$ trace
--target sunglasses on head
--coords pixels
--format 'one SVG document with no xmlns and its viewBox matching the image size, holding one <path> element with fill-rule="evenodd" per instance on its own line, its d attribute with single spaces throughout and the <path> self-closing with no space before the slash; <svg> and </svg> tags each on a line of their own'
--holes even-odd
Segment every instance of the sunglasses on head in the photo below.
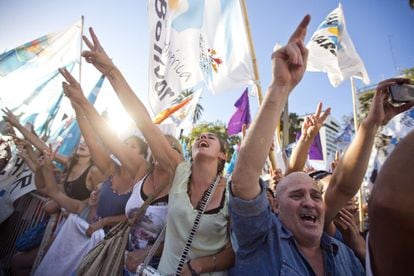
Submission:
<svg viewBox="0 0 414 276">
<path fill-rule="evenodd" d="M 322 179 L 329 175 L 332 175 L 332 173 L 324 170 L 319 170 L 317 171 L 316 171 L 309 173 L 309 175 L 313 180 L 317 181 Z"/>
</svg>

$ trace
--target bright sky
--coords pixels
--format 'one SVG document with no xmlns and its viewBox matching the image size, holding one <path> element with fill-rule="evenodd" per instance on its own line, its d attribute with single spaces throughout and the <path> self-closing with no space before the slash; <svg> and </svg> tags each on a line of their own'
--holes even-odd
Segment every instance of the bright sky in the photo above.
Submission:
<svg viewBox="0 0 414 276">
<path fill-rule="evenodd" d="M 147 0 L 91 0 L 85 1 L 77 0 L 63 1 L 41 0 L 36 1 L 22 0 L 0 0 L 0 51 L 13 48 L 43 35 L 65 29 L 79 19 L 81 15 L 85 15 L 85 34 L 89 26 L 93 27 L 107 52 L 113 59 L 140 98 L 147 104 L 148 53 L 149 37 L 148 31 Z M 365 63 L 372 84 L 398 74 L 401 69 L 414 67 L 414 37 L 413 33 L 414 21 L 414 11 L 409 8 L 408 0 L 374 0 L 354 1 L 348 0 L 342 2 L 348 31 L 360 56 Z M 265 91 L 270 79 L 270 54 L 276 42 L 286 43 L 291 33 L 304 15 L 308 13 L 313 17 L 308 30 L 307 41 L 326 16 L 338 6 L 338 1 L 280 0 L 246 0 L 251 28 L 255 46 L 262 86 Z M 352 102 L 350 81 L 343 82 L 338 88 L 332 88 L 325 73 L 308 73 L 290 97 L 288 111 L 303 114 L 313 112 L 318 102 L 323 101 L 326 106 L 332 106 L 332 115 L 338 119 L 352 113 Z M 243 90 L 215 95 L 204 95 L 201 103 L 205 109 L 202 121 L 220 120 L 227 123 L 234 110 L 233 105 Z M 89 91 L 100 75 L 87 65 L 82 70 L 89 74 L 83 78 L 84 91 Z M 107 81 L 98 99 L 110 103 L 114 109 L 120 108 Z M 253 115 L 257 110 L 257 98 L 250 97 L 251 109 Z M 364 87 L 363 83 L 357 80 L 357 88 Z"/>
</svg>

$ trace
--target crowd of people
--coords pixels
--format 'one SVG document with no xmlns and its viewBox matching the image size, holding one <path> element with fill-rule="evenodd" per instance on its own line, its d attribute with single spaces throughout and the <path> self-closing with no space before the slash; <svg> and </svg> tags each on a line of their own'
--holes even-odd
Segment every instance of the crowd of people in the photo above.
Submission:
<svg viewBox="0 0 414 276">
<path fill-rule="evenodd" d="M 374 185 L 369 204 L 369 234 L 359 232 L 357 210 L 354 198 L 363 181 L 377 130 L 396 115 L 412 107 L 414 103 L 407 103 L 395 106 L 389 102 L 388 86 L 409 81 L 405 79 L 390 79 L 378 84 L 368 115 L 361 123 L 351 144 L 330 171 L 303 171 L 311 145 L 330 112 L 319 104 L 314 114 L 307 117 L 302 126 L 301 136 L 291 155 L 285 174 L 276 171 L 271 181 L 262 181 L 262 175 L 280 115 L 290 94 L 300 82 L 306 69 L 308 51 L 303 44 L 310 19 L 308 14 L 302 20 L 285 46 L 272 53 L 272 78 L 262 105 L 242 141 L 233 173 L 226 179 L 223 175 L 228 145 L 217 134 L 210 132 L 201 134 L 191 145 L 191 160 L 184 160 L 181 143 L 172 136 L 163 134 L 158 126 L 154 124 L 148 111 L 104 50 L 94 31 L 90 29 L 91 40 L 84 36 L 84 42 L 90 48 L 82 53 L 83 58 L 106 76 L 126 111 L 130 114 L 143 138 L 132 136 L 122 141 L 108 126 L 105 120 L 88 101 L 76 79 L 65 69 L 59 69 L 65 80 L 63 88 L 73 107 L 83 137 L 73 157 L 69 158 L 60 155 L 33 132 L 24 127 L 10 110 L 4 109 L 5 120 L 23 135 L 24 139 L 15 138 L 20 147 L 20 154 L 35 173 L 37 192 L 50 198 L 44 209 L 49 213 L 57 212 L 62 208 L 70 213 L 36 270 L 34 275 L 75 275 L 82 260 L 93 247 L 100 242 L 114 225 L 126 220 L 133 222 L 125 250 L 115 253 L 123 256 L 123 275 L 136 275 L 143 270 L 142 264 L 150 251 L 155 251 L 149 264 L 162 275 L 402 275 L 410 274 L 409 251 L 414 245 L 414 199 L 413 172 L 410 168 L 414 149 L 414 132 L 410 133 L 396 148 L 383 166 Z M 11 273 L 15 275 L 29 275 L 32 263 L 20 252 L 14 256 Z M 154 195 L 143 217 L 135 222 L 134 215 L 151 195 Z M 160 238 L 164 239 L 156 250 L 151 247 Z M 57 164 L 62 164 L 65 170 L 61 171 Z"/>
</svg>

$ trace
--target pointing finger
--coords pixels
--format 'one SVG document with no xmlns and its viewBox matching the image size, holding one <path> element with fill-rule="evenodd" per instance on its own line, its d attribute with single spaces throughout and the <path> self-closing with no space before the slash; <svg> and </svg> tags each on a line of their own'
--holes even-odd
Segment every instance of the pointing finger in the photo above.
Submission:
<svg viewBox="0 0 414 276">
<path fill-rule="evenodd" d="M 306 15 L 299 24 L 295 31 L 292 35 L 289 40 L 289 42 L 291 42 L 295 40 L 304 40 L 304 39 L 306 35 L 307 28 L 309 24 L 311 18 L 310 15 Z"/>
</svg>

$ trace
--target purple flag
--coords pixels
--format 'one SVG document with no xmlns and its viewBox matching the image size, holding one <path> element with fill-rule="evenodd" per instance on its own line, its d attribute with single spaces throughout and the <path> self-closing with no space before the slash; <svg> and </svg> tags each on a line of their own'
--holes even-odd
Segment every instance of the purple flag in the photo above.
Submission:
<svg viewBox="0 0 414 276">
<path fill-rule="evenodd" d="M 323 160 L 323 155 L 321 141 L 319 132 L 316 137 L 314 139 L 311 145 L 309 152 L 309 159 L 312 160 Z"/>
<path fill-rule="evenodd" d="M 227 131 L 229 135 L 233 135 L 241 132 L 243 124 L 247 124 L 246 125 L 250 124 L 251 120 L 250 112 L 249 108 L 249 104 L 248 89 L 246 88 L 242 95 L 236 102 L 234 105 L 237 109 L 235 113 L 234 113 L 229 121 L 227 128 Z"/>
<path fill-rule="evenodd" d="M 312 160 L 323 160 L 323 154 L 320 136 L 319 132 L 315 137 L 310 147 L 309 152 L 309 159 Z M 296 134 L 296 140 L 299 140 L 301 133 L 302 132 L 300 132 Z"/>
</svg>

